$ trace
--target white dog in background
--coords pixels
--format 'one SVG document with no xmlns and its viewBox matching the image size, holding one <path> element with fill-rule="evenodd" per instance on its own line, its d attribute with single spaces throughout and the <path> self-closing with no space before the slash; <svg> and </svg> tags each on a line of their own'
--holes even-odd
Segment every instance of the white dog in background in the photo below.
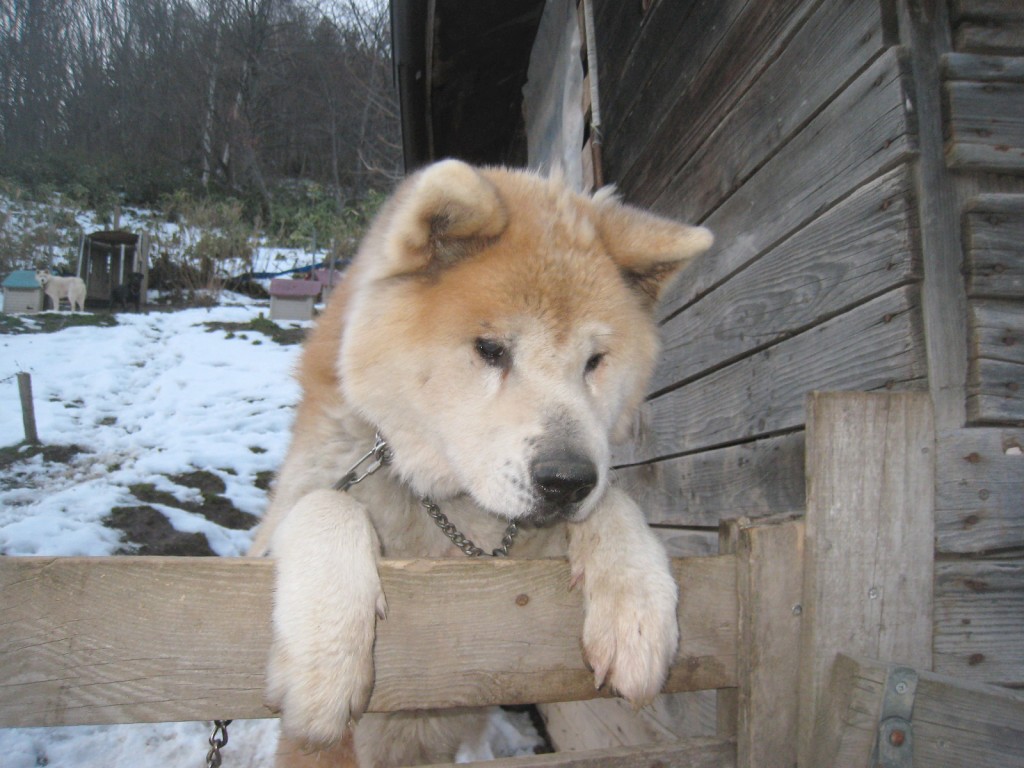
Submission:
<svg viewBox="0 0 1024 768">
<path fill-rule="evenodd" d="M 54 311 L 59 311 L 62 297 L 68 300 L 71 311 L 75 311 L 77 305 L 77 311 L 83 311 L 87 291 L 85 282 L 80 277 L 65 277 L 55 276 L 44 270 L 37 270 L 36 275 L 36 280 L 43 287 L 45 294 L 52 300 Z"/>
</svg>

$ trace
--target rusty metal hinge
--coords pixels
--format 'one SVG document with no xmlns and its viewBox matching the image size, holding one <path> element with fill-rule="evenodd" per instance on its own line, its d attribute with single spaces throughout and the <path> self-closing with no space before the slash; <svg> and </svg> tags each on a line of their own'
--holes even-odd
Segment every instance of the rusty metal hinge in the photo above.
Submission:
<svg viewBox="0 0 1024 768">
<path fill-rule="evenodd" d="M 918 679 L 916 671 L 910 667 L 895 666 L 890 668 L 885 683 L 879 717 L 879 723 L 874 747 L 870 764 L 871 768 L 913 768 L 913 737 L 912 714 Z"/>
</svg>

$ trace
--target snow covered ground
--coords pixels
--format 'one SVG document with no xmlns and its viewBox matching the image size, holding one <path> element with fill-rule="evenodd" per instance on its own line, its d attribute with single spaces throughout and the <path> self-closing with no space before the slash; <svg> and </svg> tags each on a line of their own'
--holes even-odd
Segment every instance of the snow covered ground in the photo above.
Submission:
<svg viewBox="0 0 1024 768">
<path fill-rule="evenodd" d="M 111 555 L 127 546 L 120 532 L 103 523 L 113 508 L 140 504 L 132 489 L 147 483 L 178 504 L 150 502 L 178 531 L 204 534 L 215 554 L 232 557 L 246 552 L 252 531 L 225 527 L 185 508 L 199 491 L 171 478 L 200 469 L 223 481 L 223 495 L 240 511 L 260 516 L 267 500 L 256 479 L 277 468 L 283 457 L 299 388 L 290 376 L 300 347 L 278 344 L 259 332 L 211 330 L 208 322 L 246 323 L 269 311 L 266 304 L 227 294 L 217 308 L 118 315 L 115 327 L 72 327 L 53 333 L 0 334 L 0 448 L 20 443 L 24 434 L 15 373 L 30 372 L 38 433 L 43 444 L 78 445 L 82 450 L 63 463 L 38 455 L 0 469 L 0 552 L 4 555 Z M 205 763 L 209 723 L 176 724 L 0 730 L 0 761 L 6 768 L 131 766 L 199 766 Z M 224 764 L 232 767 L 270 765 L 276 742 L 276 721 L 249 721 L 232 724 Z M 462 756 L 470 760 L 531 747 L 536 738 L 523 720 L 512 728 L 508 719 L 495 722 L 489 743 Z"/>
</svg>

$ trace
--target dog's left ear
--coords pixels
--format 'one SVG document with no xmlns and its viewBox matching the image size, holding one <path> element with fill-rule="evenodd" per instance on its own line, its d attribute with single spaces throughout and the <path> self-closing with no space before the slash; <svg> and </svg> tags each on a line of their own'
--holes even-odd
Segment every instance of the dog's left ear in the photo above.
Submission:
<svg viewBox="0 0 1024 768">
<path fill-rule="evenodd" d="M 594 198 L 597 214 L 597 226 L 599 237 L 627 281 L 653 306 L 683 268 L 695 258 L 709 249 L 715 239 L 708 229 L 683 224 L 651 214 L 621 203 L 608 190 L 601 190 Z"/>
<path fill-rule="evenodd" d="M 391 228 L 394 238 L 389 249 L 399 263 L 391 265 L 405 271 L 449 265 L 472 253 L 489 240 L 501 234 L 508 224 L 508 212 L 495 186 L 473 167 L 460 161 L 446 160 L 432 165 L 411 177 L 397 193 Z"/>
</svg>

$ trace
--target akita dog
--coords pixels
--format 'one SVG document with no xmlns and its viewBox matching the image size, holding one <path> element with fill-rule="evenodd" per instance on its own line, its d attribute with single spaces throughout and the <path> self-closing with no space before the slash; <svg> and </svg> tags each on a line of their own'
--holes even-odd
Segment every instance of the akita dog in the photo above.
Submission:
<svg viewBox="0 0 1024 768">
<path fill-rule="evenodd" d="M 660 348 L 652 308 L 674 274 L 713 243 L 709 231 L 666 220 L 622 204 L 606 189 L 590 197 L 573 192 L 561 181 L 514 170 L 477 168 L 446 160 L 408 177 L 381 211 L 306 345 L 298 372 L 303 391 L 291 445 L 251 552 L 276 558 L 272 651 L 268 671 L 268 700 L 282 711 L 282 753 L 318 766 L 355 758 L 363 768 L 451 760 L 458 746 L 482 726 L 486 713 L 470 711 L 361 716 L 372 688 L 375 622 L 387 613 L 377 569 L 378 558 L 460 557 L 478 552 L 472 542 L 519 557 L 567 556 L 585 601 L 584 653 L 597 681 L 639 706 L 659 693 L 678 647 L 677 590 L 665 551 L 634 501 L 609 481 L 610 442 L 629 434 Z M 379 471 L 356 486 L 342 480 L 379 439 L 376 459 L 391 458 Z M 459 531 L 449 539 L 424 509 L 424 499 Z"/>
</svg>

